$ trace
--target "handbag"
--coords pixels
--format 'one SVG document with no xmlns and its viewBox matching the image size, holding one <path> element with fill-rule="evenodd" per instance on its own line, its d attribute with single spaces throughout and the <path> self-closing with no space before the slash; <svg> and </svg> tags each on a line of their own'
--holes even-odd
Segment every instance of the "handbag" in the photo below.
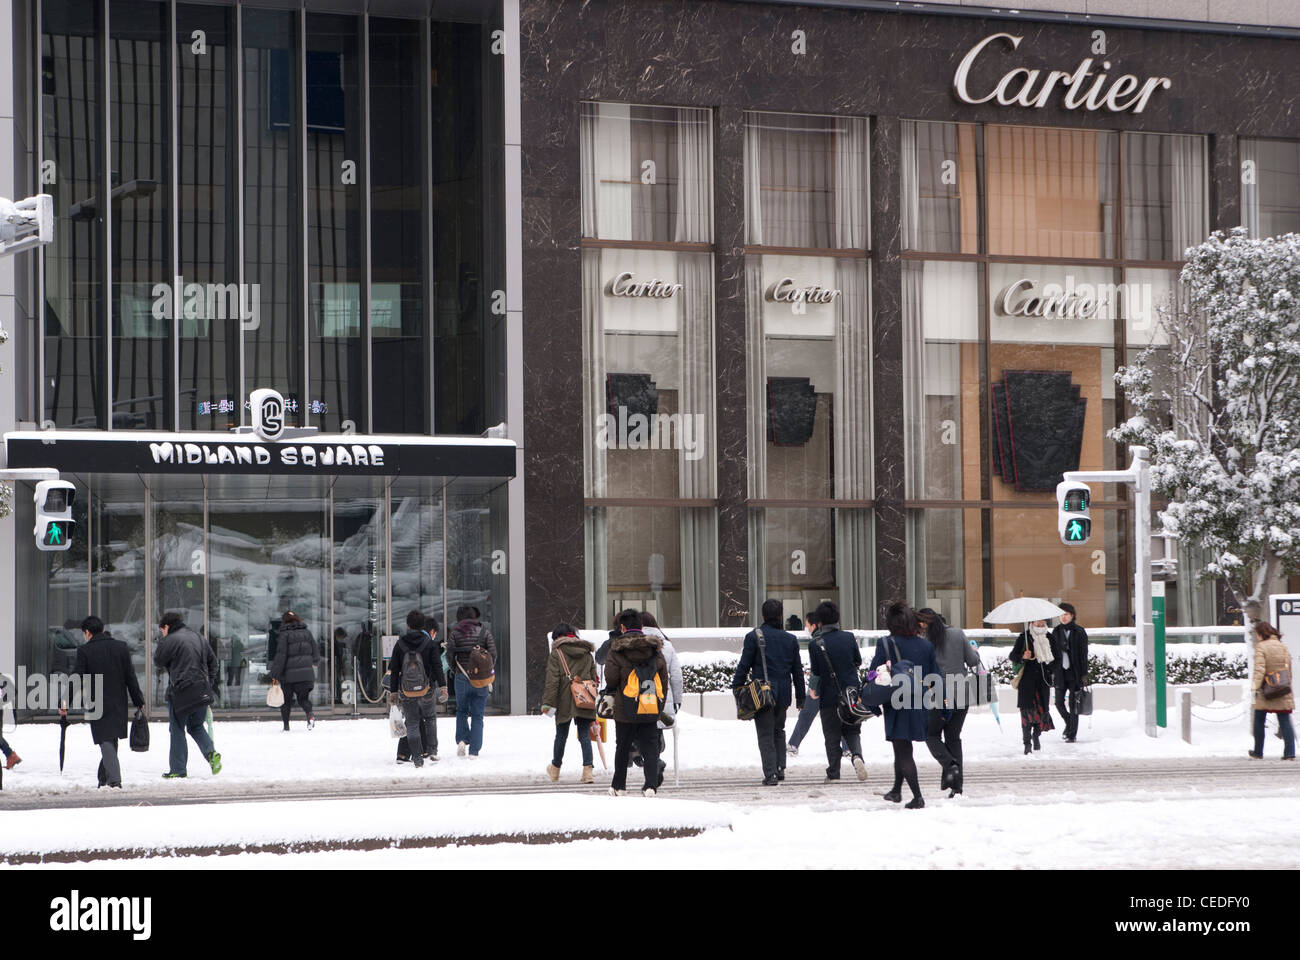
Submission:
<svg viewBox="0 0 1300 960">
<path fill-rule="evenodd" d="M 1024 667 L 1023 662 L 1017 665 L 1014 675 L 1011 680 L 1010 685 L 1013 689 L 1018 689 L 1023 672 Z"/>
<path fill-rule="evenodd" d="M 129 733 L 129 747 L 134 752 L 148 752 L 150 743 L 149 725 L 142 708 L 137 708 Z"/>
<path fill-rule="evenodd" d="M 273 679 L 266 695 L 266 702 L 268 707 L 277 708 L 282 706 L 285 701 L 284 693 L 282 688 L 277 680 Z"/>
<path fill-rule="evenodd" d="M 1093 695 L 1090 687 L 1084 687 L 1078 690 L 1070 691 L 1071 712 L 1081 716 L 1091 716 L 1093 711 Z"/>
<path fill-rule="evenodd" d="M 737 706 L 737 719 L 749 721 L 765 710 L 775 706 L 775 697 L 770 684 L 765 653 L 765 640 L 760 627 L 755 631 L 764 670 L 764 679 L 760 681 L 753 679 L 733 691 Z"/>
<path fill-rule="evenodd" d="M 576 709 L 593 709 L 596 704 L 598 689 L 595 681 L 573 677 L 561 650 L 557 646 L 555 650 L 558 655 L 562 666 L 570 685 L 570 690 Z"/>
<path fill-rule="evenodd" d="M 1265 674 L 1260 690 L 1264 699 L 1272 700 L 1284 697 L 1292 692 L 1292 681 L 1291 670 L 1289 667 Z"/>
</svg>

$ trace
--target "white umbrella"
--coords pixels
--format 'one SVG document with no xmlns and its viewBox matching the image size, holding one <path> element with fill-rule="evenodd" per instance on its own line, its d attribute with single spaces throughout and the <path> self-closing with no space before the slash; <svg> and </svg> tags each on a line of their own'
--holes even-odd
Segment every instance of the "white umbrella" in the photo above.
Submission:
<svg viewBox="0 0 1300 960">
<path fill-rule="evenodd" d="M 1060 616 L 1065 611 L 1049 601 L 1039 598 L 1020 597 L 1001 604 L 985 616 L 984 621 L 995 624 L 1026 623 L 1039 620 L 1049 620 Z"/>
</svg>

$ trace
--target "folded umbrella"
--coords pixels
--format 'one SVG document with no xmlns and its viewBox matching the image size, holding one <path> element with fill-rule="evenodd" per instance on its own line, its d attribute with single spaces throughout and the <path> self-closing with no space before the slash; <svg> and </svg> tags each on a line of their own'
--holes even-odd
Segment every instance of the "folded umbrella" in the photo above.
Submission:
<svg viewBox="0 0 1300 960">
<path fill-rule="evenodd" d="M 67 710 L 65 701 L 61 701 L 59 710 L 60 722 L 59 763 L 59 771 L 62 772 L 64 768 L 66 745 L 66 732 L 68 724 Z"/>
</svg>

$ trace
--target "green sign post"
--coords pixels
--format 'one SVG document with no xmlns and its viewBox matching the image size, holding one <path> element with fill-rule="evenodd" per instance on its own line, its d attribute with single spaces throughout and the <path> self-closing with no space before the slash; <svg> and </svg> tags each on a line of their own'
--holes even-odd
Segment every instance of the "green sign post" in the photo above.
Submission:
<svg viewBox="0 0 1300 960">
<path fill-rule="evenodd" d="M 1156 722 L 1159 727 L 1167 727 L 1166 700 L 1166 660 L 1165 583 L 1161 581 L 1152 581 L 1152 595 L 1153 652 L 1155 672 L 1155 690 Z"/>
</svg>

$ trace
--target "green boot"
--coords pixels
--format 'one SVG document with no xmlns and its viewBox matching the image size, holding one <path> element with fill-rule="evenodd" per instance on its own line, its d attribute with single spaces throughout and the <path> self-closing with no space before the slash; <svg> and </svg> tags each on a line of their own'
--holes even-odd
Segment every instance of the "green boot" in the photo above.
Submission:
<svg viewBox="0 0 1300 960">
<path fill-rule="evenodd" d="M 213 775 L 219 774 L 222 768 L 221 755 L 214 751 L 206 756 L 211 768 Z"/>
<path fill-rule="evenodd" d="M 163 779 L 181 779 L 186 778 L 186 773 L 177 773 L 167 772 L 161 775 Z"/>
</svg>

